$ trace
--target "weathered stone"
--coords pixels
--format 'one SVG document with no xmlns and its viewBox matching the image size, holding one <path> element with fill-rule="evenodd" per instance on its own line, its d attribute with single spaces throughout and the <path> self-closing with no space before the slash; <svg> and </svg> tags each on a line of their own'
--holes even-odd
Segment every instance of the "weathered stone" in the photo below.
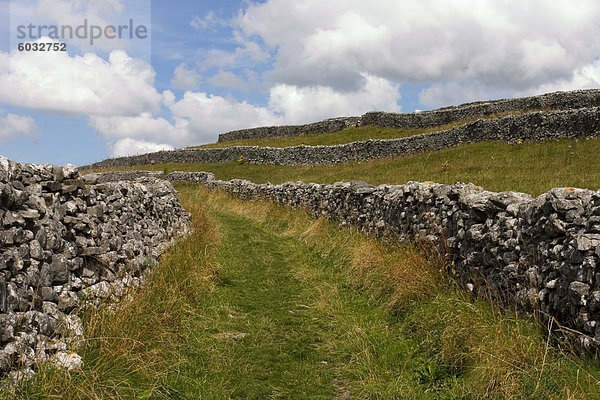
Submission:
<svg viewBox="0 0 600 400">
<path fill-rule="evenodd" d="M 89 256 L 98 255 L 103 253 L 107 250 L 100 247 L 86 247 L 82 249 L 81 250 L 81 255 L 84 256 Z"/>
<path fill-rule="evenodd" d="M 79 304 L 79 300 L 76 294 L 70 291 L 63 291 L 59 296 L 58 305 L 58 309 L 64 312 L 69 312 L 76 308 Z"/>
<path fill-rule="evenodd" d="M 25 221 L 21 215 L 17 213 L 9 211 L 8 211 L 4 213 L 3 224 L 6 227 L 24 225 Z"/>
<path fill-rule="evenodd" d="M 0 273 L 0 313 L 4 313 L 7 312 L 8 308 L 8 304 L 7 297 L 8 296 L 6 280 L 4 275 Z"/>
<path fill-rule="evenodd" d="M 98 218 L 100 218 L 104 215 L 105 211 L 105 207 L 101 205 L 96 205 L 98 206 L 89 207 L 87 210 L 88 215 Z"/>
<path fill-rule="evenodd" d="M 43 249 L 41 245 L 38 241 L 34 239 L 29 244 L 30 254 L 31 258 L 35 259 L 36 260 L 40 260 L 40 261 L 44 259 L 44 253 Z"/>
<path fill-rule="evenodd" d="M 591 313 L 592 312 L 596 312 L 600 310 L 600 290 L 596 290 L 591 293 L 590 300 L 590 304 L 589 304 Z"/>
<path fill-rule="evenodd" d="M 86 174 L 81 177 L 81 178 L 86 184 L 90 185 L 94 185 L 98 183 L 99 179 L 99 175 L 94 173 L 89 173 L 91 174 Z"/>
<path fill-rule="evenodd" d="M 52 168 L 53 181 L 59 182 L 59 183 L 63 181 L 65 174 L 64 175 L 64 170 L 62 167 L 53 165 L 51 168 Z"/>
<path fill-rule="evenodd" d="M 52 278 L 53 284 L 60 284 L 68 282 L 69 278 L 68 267 L 66 262 L 61 255 L 54 255 L 52 261 L 50 265 L 50 271 Z"/>
<path fill-rule="evenodd" d="M 489 201 L 498 208 L 505 209 L 509 206 L 513 204 L 517 204 L 532 200 L 532 197 L 530 195 L 516 192 L 504 192 L 492 194 L 489 198 Z"/>
<path fill-rule="evenodd" d="M 75 192 L 80 188 L 76 185 L 69 185 L 63 184 L 62 186 L 61 184 L 61 189 L 60 189 L 62 194 L 67 194 Z"/>
<path fill-rule="evenodd" d="M 600 234 L 593 234 L 583 234 L 577 238 L 577 247 L 579 251 L 586 251 L 591 249 L 600 246 Z"/>
<path fill-rule="evenodd" d="M 41 287 L 39 291 L 40 298 L 44 301 L 56 303 L 58 303 L 59 299 L 59 297 L 57 293 L 50 287 Z"/>
<path fill-rule="evenodd" d="M 60 190 L 62 186 L 62 185 L 60 181 L 48 181 L 46 182 L 42 182 L 42 187 L 50 192 L 56 192 Z"/>
<path fill-rule="evenodd" d="M 72 201 L 68 201 L 64 203 L 64 207 L 65 207 L 67 213 L 70 214 L 74 215 L 78 210 L 78 208 L 76 202 Z"/>
<path fill-rule="evenodd" d="M 556 237 L 561 235 L 565 233 L 566 229 L 566 223 L 562 221 L 558 218 L 557 214 L 553 214 L 549 216 L 549 217 L 544 227 L 545 234 L 551 237 Z"/>
<path fill-rule="evenodd" d="M 13 337 L 14 333 L 14 327 L 16 324 L 16 316 L 8 314 L 0 314 L 0 343 L 4 343 L 8 341 Z"/>
<path fill-rule="evenodd" d="M 6 182 L 10 180 L 12 176 L 11 171 L 12 173 L 11 162 L 11 161 L 4 157 L 0 156 L 0 182 Z"/>
<path fill-rule="evenodd" d="M 569 283 L 569 290 L 579 295 L 580 296 L 586 296 L 589 294 L 590 286 L 587 284 L 580 282 L 576 281 Z"/>
<path fill-rule="evenodd" d="M 593 215 L 595 216 L 591 216 L 588 220 L 588 230 L 591 232 L 599 232 L 600 234 L 600 216 Z"/>
<path fill-rule="evenodd" d="M 350 189 L 354 191 L 355 193 L 360 194 L 368 194 L 373 193 L 376 189 L 376 187 L 365 182 L 361 181 L 352 181 L 351 184 Z"/>
<path fill-rule="evenodd" d="M 23 219 L 28 220 L 36 220 L 40 218 L 40 214 L 39 211 L 35 210 L 22 210 L 24 211 L 19 211 L 19 213 Z"/>
<path fill-rule="evenodd" d="M 73 179 L 78 177 L 78 175 L 77 168 L 70 164 L 66 164 L 62 169 L 62 174 L 64 179 Z"/>
</svg>

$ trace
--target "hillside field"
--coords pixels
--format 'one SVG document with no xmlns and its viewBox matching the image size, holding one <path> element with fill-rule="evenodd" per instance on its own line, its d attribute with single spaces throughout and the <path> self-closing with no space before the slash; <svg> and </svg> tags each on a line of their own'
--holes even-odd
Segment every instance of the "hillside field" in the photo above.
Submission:
<svg viewBox="0 0 600 400">
<path fill-rule="evenodd" d="M 246 179 L 256 183 L 282 183 L 288 181 L 299 181 L 321 183 L 360 180 L 373 184 L 403 184 L 409 181 L 432 181 L 440 183 L 470 182 L 492 191 L 515 191 L 538 195 L 556 187 L 575 187 L 593 190 L 600 189 L 600 139 L 564 140 L 514 145 L 496 142 L 482 142 L 439 151 L 389 159 L 320 166 L 295 166 L 240 164 L 234 162 L 211 164 L 182 163 L 146 165 L 124 168 L 122 170 L 191 171 L 213 172 L 218 180 Z"/>
</svg>

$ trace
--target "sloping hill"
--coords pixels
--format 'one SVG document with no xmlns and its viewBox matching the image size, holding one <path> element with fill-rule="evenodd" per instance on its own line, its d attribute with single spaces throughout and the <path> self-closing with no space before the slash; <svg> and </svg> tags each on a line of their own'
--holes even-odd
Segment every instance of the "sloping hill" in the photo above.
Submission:
<svg viewBox="0 0 600 400">
<path fill-rule="evenodd" d="M 82 167 L 80 169 L 91 169 L 167 163 L 218 163 L 234 161 L 240 159 L 247 163 L 260 164 L 295 165 L 311 165 L 344 163 L 351 161 L 365 161 L 383 158 L 402 156 L 455 147 L 468 143 L 487 141 L 495 141 L 507 143 L 536 142 L 561 139 L 594 138 L 600 134 L 600 110 L 594 106 L 594 98 L 589 101 L 589 107 L 554 111 L 523 112 L 522 114 L 479 119 L 471 122 L 461 124 L 461 120 L 449 129 L 438 128 L 416 132 L 403 130 L 386 131 L 381 134 L 405 136 L 395 139 L 383 139 L 360 141 L 343 144 L 286 147 L 238 146 L 218 148 L 193 148 L 181 150 L 157 152 L 135 156 L 110 159 Z M 345 142 L 344 131 L 336 134 L 315 135 L 313 143 L 331 143 L 337 141 Z M 388 115 L 381 120 L 381 125 L 393 125 L 395 117 Z M 267 144 L 274 140 L 282 144 L 280 139 L 263 140 L 260 143 Z M 355 137 L 370 131 L 355 131 Z M 580 92 L 572 92 L 571 96 L 581 96 Z M 371 132 L 381 132 L 371 128 Z"/>
<path fill-rule="evenodd" d="M 581 90 L 568 92 L 558 92 L 523 98 L 482 101 L 447 107 L 435 110 L 404 114 L 377 112 L 370 112 L 360 117 L 336 118 L 305 125 L 260 127 L 240 130 L 226 133 L 219 135 L 219 142 L 226 142 L 234 140 L 251 139 L 271 137 L 286 137 L 336 131 L 351 127 L 373 126 L 394 128 L 403 130 L 418 129 L 437 127 L 462 121 L 493 117 L 495 115 L 503 115 L 536 111 L 565 110 L 600 106 L 600 90 Z"/>
</svg>

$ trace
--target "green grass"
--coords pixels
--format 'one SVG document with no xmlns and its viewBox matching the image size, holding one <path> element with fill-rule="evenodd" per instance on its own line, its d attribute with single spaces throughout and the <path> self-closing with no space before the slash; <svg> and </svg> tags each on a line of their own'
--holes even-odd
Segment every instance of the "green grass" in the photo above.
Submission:
<svg viewBox="0 0 600 400">
<path fill-rule="evenodd" d="M 186 398 L 218 399 L 230 398 L 265 399 L 271 398 L 294 399 L 330 399 L 347 390 L 367 373 L 369 361 L 360 356 L 374 347 L 376 353 L 390 356 L 389 351 L 405 352 L 406 343 L 397 343 L 398 329 L 386 329 L 387 319 L 383 310 L 368 304 L 367 298 L 345 288 L 335 270 L 337 257 L 328 258 L 294 238 L 284 237 L 278 232 L 255 221 L 230 213 L 217 213 L 220 225 L 225 226 L 221 251 L 219 273 L 224 282 L 198 311 L 195 328 L 196 342 L 189 352 L 189 371 L 183 371 L 192 378 L 183 380 L 193 388 Z M 390 367 L 399 369 L 405 361 L 400 357 L 390 360 Z"/>
<path fill-rule="evenodd" d="M 300 181 L 322 183 L 332 183 L 338 181 L 362 180 L 374 184 L 403 184 L 409 181 L 433 181 L 441 183 L 471 182 L 491 191 L 517 191 L 538 195 L 554 187 L 576 187 L 596 190 L 600 188 L 600 139 L 551 141 L 539 144 L 510 145 L 496 142 L 477 143 L 440 151 L 390 159 L 322 166 L 284 166 L 247 164 L 239 165 L 235 162 L 214 164 L 168 164 L 139 166 L 123 169 L 141 169 L 175 171 L 202 171 L 213 172 L 217 179 L 229 180 L 235 178 L 246 179 L 258 183 L 282 183 L 288 181 Z"/>
<path fill-rule="evenodd" d="M 485 301 L 470 298 L 439 271 L 445 266 L 435 258 L 428 259 L 410 244 L 388 245 L 349 229 L 341 230 L 331 222 L 310 219 L 306 214 L 262 202 L 244 202 L 191 185 L 178 185 L 183 203 L 193 212 L 196 233 L 173 248 L 151 275 L 146 286 L 115 313 L 85 311 L 88 342 L 81 353 L 86 363 L 83 371 L 70 373 L 43 370 L 30 385 L 8 394 L 6 398 L 172 399 L 467 399 L 600 399 L 600 368 L 591 361 L 564 353 L 547 336 L 546 329 L 534 320 L 503 311 Z"/>
</svg>

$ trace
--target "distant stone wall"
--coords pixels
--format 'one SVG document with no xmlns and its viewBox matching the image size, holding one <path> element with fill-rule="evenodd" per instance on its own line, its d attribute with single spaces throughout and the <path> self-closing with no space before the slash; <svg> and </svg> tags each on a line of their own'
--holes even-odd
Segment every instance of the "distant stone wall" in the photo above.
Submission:
<svg viewBox="0 0 600 400">
<path fill-rule="evenodd" d="M 464 144 L 485 141 L 499 141 L 515 143 L 519 140 L 536 142 L 569 138 L 588 138 L 597 137 L 600 133 L 600 108 L 585 108 L 565 111 L 539 112 L 493 119 L 485 119 L 458 126 L 448 130 L 390 140 L 372 140 L 332 146 L 299 146 L 280 148 L 249 146 L 203 149 L 190 149 L 158 152 L 134 156 L 109 159 L 79 168 L 83 170 L 98 168 L 125 167 L 140 165 L 167 163 L 217 163 L 235 161 L 243 154 L 246 163 L 288 165 L 320 165 L 340 163 L 351 161 L 363 161 L 389 157 L 401 156 L 449 148 Z"/>
<path fill-rule="evenodd" d="M 177 172 L 169 175 L 169 179 L 202 183 L 211 189 L 220 189 L 243 199 L 263 199 L 294 208 L 304 208 L 314 217 L 325 216 L 342 224 L 357 226 L 366 233 L 395 238 L 408 237 L 434 244 L 444 255 L 448 250 L 459 282 L 473 290 L 487 293 L 497 300 L 516 304 L 526 310 L 542 311 L 542 315 L 554 317 L 563 326 L 580 332 L 580 344 L 587 348 L 598 348 L 600 341 L 600 192 L 568 188 L 554 189 L 536 198 L 522 193 L 509 192 L 499 193 L 489 192 L 471 184 L 410 183 L 396 186 L 382 185 L 377 187 L 361 182 L 326 184 L 288 183 L 279 185 L 257 184 L 243 180 L 219 181 L 210 173 Z"/>
<path fill-rule="evenodd" d="M 142 281 L 145 270 L 157 262 L 157 258 L 171 240 L 188 231 L 189 216 L 182 208 L 171 183 L 152 178 L 134 182 L 113 182 L 99 183 L 99 176 L 81 176 L 73 168 L 15 163 L 0 156 L 0 377 L 14 369 L 26 369 L 36 362 L 51 359 L 63 364 L 78 359 L 76 355 L 69 352 L 64 340 L 81 338 L 81 327 L 77 317 L 68 314 L 81 304 L 82 299 L 116 299 L 121 297 L 129 286 L 135 287 Z"/>
<path fill-rule="evenodd" d="M 163 173 L 159 171 L 141 171 L 137 170 L 135 171 L 124 171 L 106 172 L 93 178 L 92 176 L 86 175 L 83 176 L 82 179 L 90 181 L 96 183 L 94 184 L 102 183 L 120 181 L 129 181 L 133 180 L 144 181 L 152 181 L 158 178 L 163 178 Z"/>
<path fill-rule="evenodd" d="M 427 128 L 446 125 L 455 122 L 497 114 L 529 112 L 533 111 L 568 110 L 596 107 L 600 107 L 600 90 L 594 89 L 566 92 L 558 92 L 530 97 L 477 102 L 416 113 L 405 114 L 378 112 L 369 112 L 361 117 L 360 126 L 375 126 L 402 129 Z"/>
<path fill-rule="evenodd" d="M 220 134 L 218 142 L 246 139 L 252 139 L 270 137 L 283 137 L 298 136 L 302 134 L 312 134 L 339 131 L 351 127 L 359 126 L 361 117 L 340 117 L 303 125 L 271 126 L 238 130 L 226 133 Z"/>
<path fill-rule="evenodd" d="M 339 118 L 305 125 L 270 127 L 264 127 L 234 131 L 219 135 L 219 142 L 244 139 L 251 139 L 269 137 L 283 137 L 326 132 L 339 131 L 351 126 L 374 126 L 404 129 L 430 128 L 468 119 L 512 112 L 521 112 L 539 110 L 564 110 L 600 106 L 600 90 L 594 89 L 566 92 L 559 92 L 530 97 L 469 103 L 435 110 L 412 113 L 403 113 L 369 112 L 360 117 Z"/>
</svg>

